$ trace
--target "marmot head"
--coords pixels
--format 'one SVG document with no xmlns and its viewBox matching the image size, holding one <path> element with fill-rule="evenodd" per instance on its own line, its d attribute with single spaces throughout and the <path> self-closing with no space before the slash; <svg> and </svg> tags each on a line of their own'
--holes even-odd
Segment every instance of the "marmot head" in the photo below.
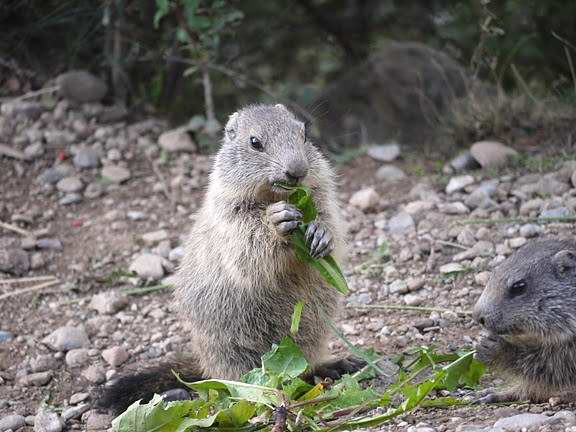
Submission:
<svg viewBox="0 0 576 432">
<path fill-rule="evenodd" d="M 305 184 L 309 172 L 311 143 L 307 140 L 305 124 L 299 120 L 283 104 L 275 105 L 254 105 L 246 107 L 231 115 L 225 127 L 222 147 L 217 156 L 215 164 L 215 171 L 219 180 L 226 190 L 232 190 L 251 196 L 274 193 L 282 193 L 284 191 L 272 185 L 276 182 L 282 182 L 290 185 Z"/>
<path fill-rule="evenodd" d="M 491 276 L 485 289 L 474 308 L 474 318 L 489 331 L 517 344 L 539 345 L 560 343 L 576 336 L 576 243 L 570 241 L 546 240 L 528 243 L 498 266 Z"/>
</svg>

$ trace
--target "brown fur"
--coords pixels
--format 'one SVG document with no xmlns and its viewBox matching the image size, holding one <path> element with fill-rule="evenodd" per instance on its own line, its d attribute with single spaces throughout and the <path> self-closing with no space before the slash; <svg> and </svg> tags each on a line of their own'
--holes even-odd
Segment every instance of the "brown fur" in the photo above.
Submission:
<svg viewBox="0 0 576 432">
<path fill-rule="evenodd" d="M 567 397 L 573 400 L 576 390 L 576 242 L 569 240 L 548 240 L 529 243 L 509 258 L 495 270 L 475 307 L 475 318 L 491 332 L 477 347 L 479 358 L 509 378 L 512 384 L 507 392 L 494 396 L 493 400 L 521 400 L 544 401 L 553 396 Z M 524 282 L 524 286 L 518 289 L 520 280 Z"/>
<path fill-rule="evenodd" d="M 185 256 L 173 280 L 175 287 L 175 304 L 183 317 L 191 323 L 192 353 L 193 375 L 225 379 L 238 379 L 243 374 L 260 365 L 260 357 L 289 332 L 293 307 L 301 299 L 305 304 L 296 341 L 314 368 L 326 360 L 327 325 L 325 317 L 334 317 L 338 308 L 338 295 L 311 266 L 297 259 L 287 236 L 279 235 L 266 216 L 266 207 L 286 199 L 286 193 L 271 187 L 274 181 L 284 180 L 285 167 L 295 163 L 308 167 L 309 173 L 301 183 L 311 188 L 319 213 L 318 219 L 333 235 L 335 249 L 333 255 L 338 259 L 343 259 L 345 230 L 337 200 L 335 176 L 328 162 L 311 143 L 306 140 L 304 126 L 283 105 L 267 106 L 258 105 L 245 108 L 229 117 L 221 150 L 217 153 L 205 199 L 185 246 Z M 265 152 L 258 152 L 250 147 L 250 136 L 257 136 L 265 146 Z"/>
</svg>

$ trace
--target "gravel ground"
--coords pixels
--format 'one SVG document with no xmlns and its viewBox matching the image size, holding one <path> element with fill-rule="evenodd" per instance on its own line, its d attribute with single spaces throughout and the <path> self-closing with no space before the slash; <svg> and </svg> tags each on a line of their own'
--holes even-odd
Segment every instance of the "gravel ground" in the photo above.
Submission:
<svg viewBox="0 0 576 432">
<path fill-rule="evenodd" d="M 49 99 L 1 105 L 0 117 L 0 277 L 0 430 L 105 430 L 111 419 L 91 409 L 90 389 L 113 378 L 119 372 L 160 359 L 186 345 L 186 327 L 171 310 L 168 290 L 126 295 L 126 290 L 146 284 L 156 286 L 176 268 L 182 252 L 180 246 L 200 204 L 211 158 L 197 153 L 196 138 L 203 124 L 198 118 L 184 129 L 169 130 L 164 122 L 154 119 L 128 119 L 122 110 L 94 103 L 81 105 Z M 494 266 L 527 242 L 535 238 L 573 235 L 573 223 L 540 223 L 526 220 L 495 224 L 465 224 L 466 220 L 506 219 L 574 216 L 576 207 L 576 162 L 560 155 L 571 153 L 565 147 L 550 155 L 530 156 L 512 168 L 486 168 L 463 173 L 421 175 L 431 165 L 423 158 L 408 154 L 388 163 L 377 160 L 382 148 L 340 166 L 342 202 L 350 225 L 350 259 L 345 268 L 352 292 L 346 299 L 339 325 L 352 342 L 391 355 L 422 344 L 448 350 L 475 345 L 481 330 L 468 315 Z M 575 407 L 558 405 L 553 400 L 546 404 L 525 404 L 416 411 L 378 430 L 449 431 L 519 429 L 576 431 Z M 487 376 L 485 385 L 502 385 L 500 378 Z M 344 349 L 337 339 L 330 342 L 335 353 Z"/>
</svg>

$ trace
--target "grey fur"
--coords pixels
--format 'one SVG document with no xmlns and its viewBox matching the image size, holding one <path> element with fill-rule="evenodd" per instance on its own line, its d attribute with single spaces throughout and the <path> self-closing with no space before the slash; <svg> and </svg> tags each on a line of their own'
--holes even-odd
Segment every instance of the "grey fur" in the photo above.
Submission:
<svg viewBox="0 0 576 432">
<path fill-rule="evenodd" d="M 320 253 L 334 247 L 334 255 L 341 260 L 344 252 L 345 227 L 337 199 L 335 175 L 328 162 L 306 138 L 304 124 L 282 105 L 253 105 L 245 108 L 229 117 L 222 146 L 216 157 L 206 197 L 187 242 L 185 257 L 175 277 L 175 302 L 184 317 L 192 323 L 193 357 L 199 362 L 201 375 L 218 378 L 234 379 L 260 364 L 260 357 L 276 342 L 289 333 L 292 311 L 296 302 L 304 299 L 305 305 L 296 341 L 314 367 L 325 361 L 327 334 L 325 316 L 334 317 L 338 308 L 338 297 L 313 268 L 297 259 L 287 237 L 302 216 L 299 211 L 285 202 L 286 192 L 271 186 L 275 181 L 288 181 L 290 175 L 305 175 L 301 183 L 311 188 L 319 213 L 317 224 L 325 227 L 313 250 Z M 256 137 L 263 144 L 263 151 L 252 149 L 249 137 Z M 329 242 L 322 242 L 329 232 Z"/>
<path fill-rule="evenodd" d="M 478 346 L 478 357 L 493 367 L 511 377 L 514 383 L 510 390 L 500 395 L 495 395 L 490 400 L 530 399 L 534 401 L 543 401 L 554 395 L 573 399 L 576 392 L 576 259 L 576 242 L 571 240 L 547 240 L 529 243 L 506 260 L 495 270 L 475 307 L 474 316 L 490 333 Z"/>
</svg>

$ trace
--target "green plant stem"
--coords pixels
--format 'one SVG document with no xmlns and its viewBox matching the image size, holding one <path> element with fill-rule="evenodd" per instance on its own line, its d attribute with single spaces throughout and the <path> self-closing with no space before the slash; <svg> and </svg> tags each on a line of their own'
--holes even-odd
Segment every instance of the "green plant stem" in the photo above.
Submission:
<svg viewBox="0 0 576 432">
<path fill-rule="evenodd" d="M 172 286 L 171 285 L 163 284 L 158 284 L 160 285 L 156 285 L 144 287 L 139 287 L 126 289 L 121 291 L 123 295 L 141 295 L 146 294 L 152 292 L 160 291 L 166 289 L 172 288 Z"/>
</svg>

